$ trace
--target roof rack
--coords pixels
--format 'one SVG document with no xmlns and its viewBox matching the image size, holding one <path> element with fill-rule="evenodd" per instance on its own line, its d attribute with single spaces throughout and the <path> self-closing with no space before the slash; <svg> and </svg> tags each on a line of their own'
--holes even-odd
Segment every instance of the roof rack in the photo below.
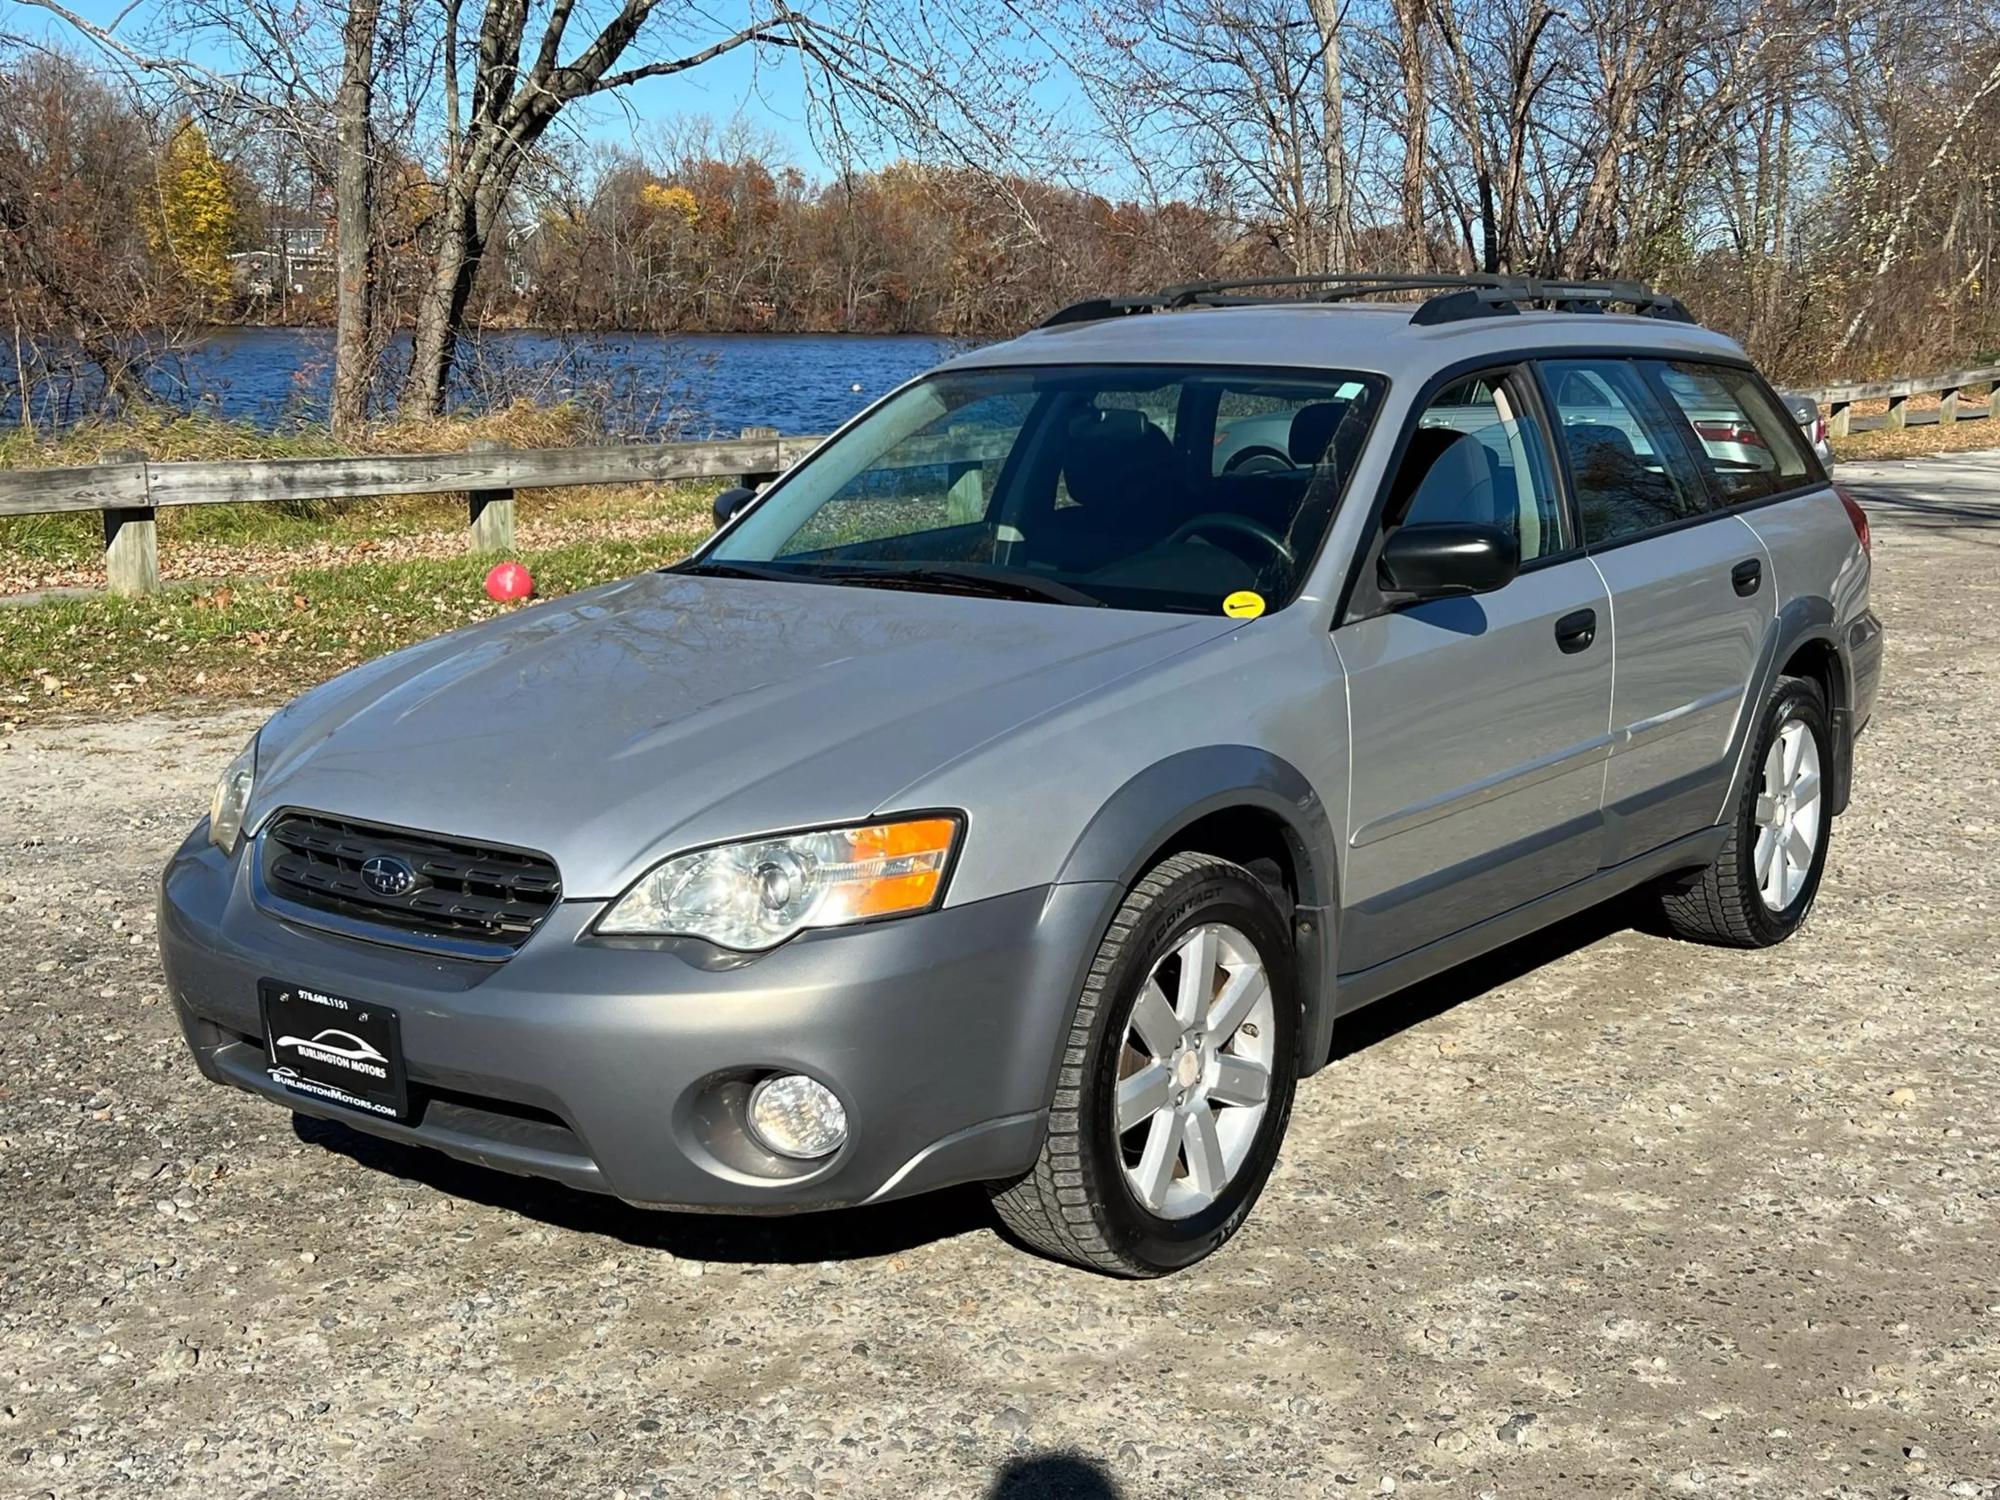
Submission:
<svg viewBox="0 0 2000 1500">
<path fill-rule="evenodd" d="M 1415 309 L 1410 322 L 1426 326 L 1482 317 L 1514 315 L 1524 308 L 1583 313 L 1604 313 L 1609 307 L 1625 306 L 1642 315 L 1689 323 L 1696 321 L 1678 299 L 1637 282 L 1538 279 L 1501 275 L 1364 273 L 1272 277 L 1191 282 L 1136 296 L 1088 299 L 1060 309 L 1039 326 L 1047 328 L 1136 314 L 1204 306 L 1270 305 L 1296 301 L 1327 303 L 1367 299 L 1393 293 L 1423 291 L 1435 293 Z M 1270 295 L 1280 289 L 1318 287 L 1318 293 L 1302 297 Z"/>
</svg>

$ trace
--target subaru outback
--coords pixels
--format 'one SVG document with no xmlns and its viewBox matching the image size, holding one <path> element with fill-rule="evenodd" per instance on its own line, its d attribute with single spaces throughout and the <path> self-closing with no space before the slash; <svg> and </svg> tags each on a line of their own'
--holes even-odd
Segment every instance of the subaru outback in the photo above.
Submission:
<svg viewBox="0 0 2000 1500">
<path fill-rule="evenodd" d="M 1880 674 L 1867 525 L 1737 345 L 1635 284 L 1366 277 L 1190 286 L 1070 307 L 1030 334 L 959 357 L 875 403 L 762 493 L 725 492 L 716 534 L 682 564 L 505 615 L 356 668 L 278 710 L 221 776 L 212 806 L 165 871 L 159 932 L 174 1006 L 201 1072 L 310 1116 L 648 1206 L 773 1213 L 875 1203 L 956 1184 L 987 1183 L 1004 1224 L 1031 1248 L 1115 1275 L 1165 1274 L 1215 1251 L 1240 1225 L 1276 1163 L 1299 1081 L 1327 1065 L 1342 1016 L 1611 896 L 1644 890 L 1676 934 L 1750 948 L 1789 938 L 1811 909 Z M 1285 437 L 1245 465 L 1225 437 L 1248 427 Z"/>
</svg>

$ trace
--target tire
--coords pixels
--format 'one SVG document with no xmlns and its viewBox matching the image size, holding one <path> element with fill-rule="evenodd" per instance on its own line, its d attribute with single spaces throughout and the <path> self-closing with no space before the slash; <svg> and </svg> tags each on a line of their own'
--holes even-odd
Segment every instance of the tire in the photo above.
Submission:
<svg viewBox="0 0 2000 1500">
<path fill-rule="evenodd" d="M 1223 470 L 1224 474 L 1263 474 L 1292 472 L 1295 466 L 1287 455 L 1269 447 L 1251 447 L 1240 451 L 1227 462 Z"/>
<path fill-rule="evenodd" d="M 1126 896 L 1093 958 L 1065 1040 L 1045 1141 L 1034 1169 L 1018 1180 L 990 1188 L 1002 1224 L 1029 1248 L 1091 1270 L 1122 1277 L 1155 1277 L 1189 1266 L 1217 1250 L 1242 1223 L 1272 1170 L 1289 1117 L 1297 1076 L 1300 1028 L 1299 999 L 1288 919 L 1263 883 L 1238 864 L 1186 852 L 1160 861 Z M 1208 999 L 1189 999 L 1178 983 L 1197 955 L 1207 957 Z M 1114 1122 L 1123 1088 L 1131 1109 L 1149 1111 L 1121 1133 Z M 1169 1024 L 1182 1029 L 1174 1051 L 1160 1031 Z M 1159 1206 L 1149 1206 L 1137 1181 L 1153 1184 Z M 1249 956 L 1261 963 L 1264 986 L 1260 994 Z M 1265 1069 L 1260 1115 L 1256 1100 L 1258 1067 Z"/>
<path fill-rule="evenodd" d="M 1787 939 L 1803 924 L 1816 897 L 1830 844 L 1831 825 L 1823 777 L 1834 762 L 1831 728 L 1823 694 L 1819 685 L 1803 678 L 1781 678 L 1760 722 L 1745 783 L 1732 810 L 1728 839 L 1715 862 L 1697 874 L 1682 877 L 1660 891 L 1660 909 L 1670 933 L 1687 940 L 1743 948 L 1769 947 Z M 1816 833 L 1796 891 L 1778 891 L 1783 904 L 1773 905 L 1758 872 L 1759 837 L 1765 830 L 1758 817 L 1766 789 L 1773 746 L 1781 731 L 1791 724 L 1801 724 L 1811 740 L 1818 776 Z"/>
</svg>

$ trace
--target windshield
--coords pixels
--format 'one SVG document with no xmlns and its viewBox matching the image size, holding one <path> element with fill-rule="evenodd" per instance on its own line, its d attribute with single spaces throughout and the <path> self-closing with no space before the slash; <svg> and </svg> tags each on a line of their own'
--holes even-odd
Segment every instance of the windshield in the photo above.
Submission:
<svg viewBox="0 0 2000 1500">
<path fill-rule="evenodd" d="M 1331 521 L 1381 398 L 1381 378 L 1348 373 L 1147 367 L 1065 367 L 974 370 L 933 375 L 892 396 L 787 478 L 687 570 L 862 585 L 980 592 L 1068 605 L 1214 613 L 1229 596 L 1251 590 L 1260 600 L 1231 602 L 1232 614 L 1280 608 L 1295 596 Z"/>
</svg>

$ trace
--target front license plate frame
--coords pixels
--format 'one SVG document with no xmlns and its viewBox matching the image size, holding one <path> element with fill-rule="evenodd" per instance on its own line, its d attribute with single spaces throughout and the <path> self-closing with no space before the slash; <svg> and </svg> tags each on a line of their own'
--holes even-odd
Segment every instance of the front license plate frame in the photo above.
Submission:
<svg viewBox="0 0 2000 1500">
<path fill-rule="evenodd" d="M 362 1115 L 401 1122 L 408 1118 L 408 1089 L 397 1013 L 391 1008 L 309 987 L 268 979 L 259 981 L 260 1008 L 264 1025 L 269 1076 L 287 1092 L 303 1098 L 323 1101 Z"/>
</svg>

